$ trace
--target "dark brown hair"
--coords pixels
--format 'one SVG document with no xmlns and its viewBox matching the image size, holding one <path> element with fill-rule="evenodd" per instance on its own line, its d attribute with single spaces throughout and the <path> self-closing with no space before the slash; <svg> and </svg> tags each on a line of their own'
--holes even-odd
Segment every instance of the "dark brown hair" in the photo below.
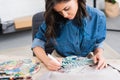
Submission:
<svg viewBox="0 0 120 80">
<path fill-rule="evenodd" d="M 71 0 L 44 0 L 46 1 L 45 8 L 46 10 L 44 16 L 45 16 L 45 20 L 46 26 L 47 26 L 45 35 L 48 41 L 50 38 L 54 38 L 57 37 L 58 31 L 59 31 L 59 27 L 60 23 L 65 23 L 68 19 L 65 18 L 55 11 L 53 8 L 57 3 L 62 2 L 68 2 Z M 83 17 L 87 17 L 88 15 L 86 9 L 86 0 L 78 0 L 78 9 L 77 13 L 75 17 L 75 24 L 76 24 L 80 26 L 82 25 L 82 19 Z"/>
</svg>

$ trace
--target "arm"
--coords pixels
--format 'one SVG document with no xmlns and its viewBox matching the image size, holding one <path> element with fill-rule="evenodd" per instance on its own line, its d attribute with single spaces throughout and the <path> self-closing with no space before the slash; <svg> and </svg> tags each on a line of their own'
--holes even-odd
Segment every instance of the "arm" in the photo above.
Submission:
<svg viewBox="0 0 120 80">
<path fill-rule="evenodd" d="M 60 69 L 60 65 L 57 64 L 46 55 L 45 48 L 46 39 L 44 34 L 45 32 L 45 26 L 46 28 L 45 24 L 42 24 L 39 29 L 35 36 L 35 37 L 32 44 L 32 49 L 37 58 L 41 60 L 43 63 L 43 65 L 44 63 L 46 67 L 50 70 L 58 70 L 59 67 Z"/>
<path fill-rule="evenodd" d="M 61 66 L 61 65 L 56 63 L 55 61 L 47 56 L 45 51 L 44 48 L 41 47 L 36 45 L 35 47 L 35 45 L 36 43 L 40 43 L 41 42 L 33 42 L 33 47 L 34 45 L 33 50 L 33 51 L 38 59 L 40 59 L 40 61 L 42 61 L 45 66 L 50 70 L 58 70 Z"/>
<path fill-rule="evenodd" d="M 107 67 L 107 65 L 104 57 L 103 56 L 103 49 L 101 48 L 96 48 L 93 53 L 94 53 L 94 58 L 93 56 L 94 63 L 97 63 L 97 65 L 96 69 L 101 69 L 105 67 Z"/>
<path fill-rule="evenodd" d="M 98 34 L 95 48 L 93 52 L 93 54 L 96 56 L 93 57 L 94 63 L 97 63 L 97 65 L 96 69 L 101 69 L 105 67 L 107 67 L 106 61 L 105 60 L 103 56 L 103 50 L 104 52 L 103 46 L 103 42 L 106 36 L 106 19 L 104 15 L 103 15 L 99 17 L 99 19 L 98 26 L 99 24 L 98 29 Z"/>
</svg>

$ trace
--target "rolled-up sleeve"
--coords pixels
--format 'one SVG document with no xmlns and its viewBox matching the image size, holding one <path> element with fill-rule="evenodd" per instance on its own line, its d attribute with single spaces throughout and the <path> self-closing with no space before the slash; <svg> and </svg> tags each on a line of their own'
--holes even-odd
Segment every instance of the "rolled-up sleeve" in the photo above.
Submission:
<svg viewBox="0 0 120 80">
<path fill-rule="evenodd" d="M 99 43 L 95 45 L 95 49 L 98 48 L 100 48 L 104 50 L 103 46 L 103 42 L 102 42 L 100 43 Z"/>
<path fill-rule="evenodd" d="M 43 48 L 44 49 L 45 49 L 44 45 L 45 47 L 45 42 L 39 39 L 35 38 L 33 41 L 31 49 L 32 48 L 33 50 L 34 47 L 39 46 Z"/>
</svg>

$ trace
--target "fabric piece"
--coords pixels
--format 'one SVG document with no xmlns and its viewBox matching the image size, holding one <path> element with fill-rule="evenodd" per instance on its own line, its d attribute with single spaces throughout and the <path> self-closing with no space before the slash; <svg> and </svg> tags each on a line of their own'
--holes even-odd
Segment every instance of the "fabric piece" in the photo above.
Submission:
<svg viewBox="0 0 120 80">
<path fill-rule="evenodd" d="M 15 26 L 13 21 L 5 21 L 7 22 L 3 22 L 2 25 L 2 33 L 5 34 L 17 31 L 15 30 Z"/>
<path fill-rule="evenodd" d="M 80 57 L 82 65 L 77 66 L 73 66 L 73 64 L 71 68 L 64 68 L 67 70 L 63 72 L 61 71 L 50 71 L 42 75 L 39 80 L 120 80 L 120 73 L 119 68 L 120 70 L 120 65 L 118 64 L 113 63 L 109 63 L 108 67 L 101 70 L 97 70 L 95 69 L 96 65 L 93 64 L 91 59 L 87 59 L 82 57 L 82 60 Z M 67 59 L 68 63 L 69 61 L 73 62 L 77 59 L 74 58 L 80 59 L 78 57 L 72 56 L 73 57 L 68 57 L 63 59 L 64 63 Z M 69 64 L 63 64 L 67 66 Z M 82 63 L 83 62 L 84 60 L 84 63 Z"/>
<path fill-rule="evenodd" d="M 84 68 L 84 66 L 89 65 L 94 65 L 93 60 L 91 59 L 86 58 L 88 57 L 82 57 L 72 56 L 68 56 L 70 57 L 63 58 L 62 61 L 62 66 L 60 70 L 58 71 L 66 73 L 74 72 L 72 71 L 77 69 L 75 68 L 81 68 L 79 67 Z"/>
<path fill-rule="evenodd" d="M 104 69 L 100 70 L 96 70 L 92 67 L 89 67 L 87 66 L 81 70 L 77 69 L 75 73 L 74 71 L 71 73 L 64 73 L 54 72 L 50 71 L 50 72 L 44 74 L 39 80 L 120 80 L 120 73 L 112 68 L 113 67 L 108 67 Z"/>
</svg>

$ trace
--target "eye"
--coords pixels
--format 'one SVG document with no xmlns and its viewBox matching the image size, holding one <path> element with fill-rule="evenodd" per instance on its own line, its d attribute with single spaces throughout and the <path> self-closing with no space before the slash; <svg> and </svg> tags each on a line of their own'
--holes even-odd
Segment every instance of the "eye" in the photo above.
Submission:
<svg viewBox="0 0 120 80">
<path fill-rule="evenodd" d="M 60 15 L 62 15 L 62 12 L 59 12 Z"/>
<path fill-rule="evenodd" d="M 68 7 L 64 8 L 64 11 L 68 11 L 70 8 L 71 7 Z"/>
</svg>

